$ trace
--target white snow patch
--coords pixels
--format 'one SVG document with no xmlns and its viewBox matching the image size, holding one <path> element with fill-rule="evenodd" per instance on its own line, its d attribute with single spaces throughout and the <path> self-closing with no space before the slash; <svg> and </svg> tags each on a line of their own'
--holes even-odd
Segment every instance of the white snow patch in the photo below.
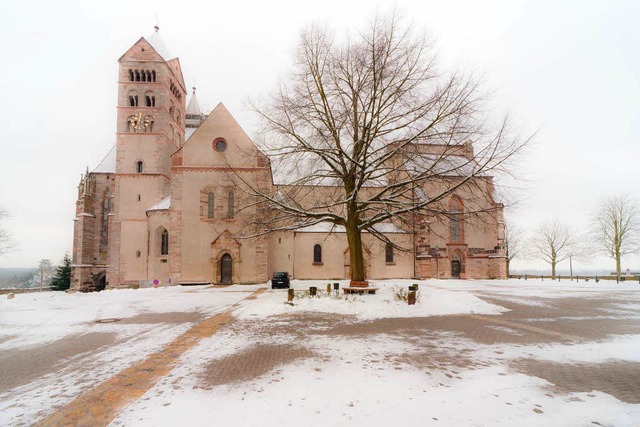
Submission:
<svg viewBox="0 0 640 427">
<path fill-rule="evenodd" d="M 294 299 L 293 306 L 286 304 L 286 291 L 273 291 L 260 295 L 255 303 L 236 310 L 233 314 L 241 319 L 262 318 L 268 316 L 288 313 L 311 312 L 334 313 L 357 316 L 358 319 L 367 320 L 384 318 L 426 317 L 431 316 L 461 314 L 501 314 L 509 309 L 485 302 L 466 291 L 441 289 L 432 287 L 430 281 L 422 281 L 398 279 L 396 280 L 377 280 L 369 282 L 369 286 L 378 288 L 376 295 L 354 295 L 346 296 L 332 292 L 332 296 L 328 296 L 326 289 L 327 282 L 305 280 L 301 281 L 292 280 L 291 286 L 298 291 L 307 290 L 309 286 L 318 286 L 318 297 L 301 298 Z M 394 289 L 405 288 L 414 283 L 419 284 L 418 301 L 415 305 L 409 305 L 405 302 L 394 300 Z M 348 286 L 348 281 L 341 281 L 341 293 L 344 286 Z"/>
</svg>

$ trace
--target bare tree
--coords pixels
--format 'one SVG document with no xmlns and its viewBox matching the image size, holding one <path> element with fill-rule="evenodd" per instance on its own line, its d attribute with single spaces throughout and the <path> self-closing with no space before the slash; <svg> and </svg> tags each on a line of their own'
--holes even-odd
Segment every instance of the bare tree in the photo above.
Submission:
<svg viewBox="0 0 640 427">
<path fill-rule="evenodd" d="M 12 249 L 13 245 L 12 241 L 11 236 L 8 231 L 2 225 L 2 221 L 8 217 L 7 212 L 0 206 L 0 256 L 8 252 Z"/>
<path fill-rule="evenodd" d="M 507 262 L 507 277 L 510 273 L 510 265 L 512 260 L 519 257 L 521 255 L 523 248 L 523 230 L 519 227 L 505 220 L 505 243 Z"/>
<path fill-rule="evenodd" d="M 48 259 L 41 259 L 39 262 L 39 266 L 38 266 L 40 273 L 40 288 L 41 292 L 44 288 L 45 275 L 46 276 L 48 276 L 53 270 L 53 266 L 50 260 Z"/>
<path fill-rule="evenodd" d="M 617 279 L 620 280 L 621 274 L 621 259 L 626 255 L 640 252 L 640 214 L 636 201 L 626 196 L 620 197 L 610 197 L 603 201 L 601 206 L 594 218 L 593 225 L 592 236 L 597 250 L 604 253 L 616 261 L 616 271 Z"/>
<path fill-rule="evenodd" d="M 545 222 L 536 229 L 531 244 L 531 257 L 537 257 L 541 256 L 543 260 L 551 265 L 552 269 L 552 278 L 556 278 L 556 265 L 569 257 L 579 252 L 577 243 L 570 228 L 566 225 L 556 220 L 548 222 Z"/>
<path fill-rule="evenodd" d="M 507 170 L 510 160 L 526 146 L 527 139 L 512 138 L 506 117 L 493 124 L 484 110 L 486 101 L 475 78 L 461 73 L 445 73 L 437 68 L 433 45 L 425 36 L 404 25 L 396 14 L 374 17 L 367 29 L 341 43 L 325 28 L 312 27 L 302 33 L 292 73 L 267 100 L 251 104 L 265 125 L 260 148 L 269 156 L 275 177 L 284 177 L 273 191 L 265 191 L 246 181 L 242 183 L 270 215 L 258 215 L 253 231 L 257 233 L 294 229 L 324 223 L 345 229 L 348 242 L 352 281 L 365 280 L 362 233 L 369 233 L 384 242 L 393 244 L 382 231 L 381 223 L 392 222 L 410 231 L 417 214 L 435 218 L 491 221 L 490 214 L 501 211 L 502 205 L 495 202 L 492 176 Z M 465 192 L 464 212 L 450 208 L 447 201 L 456 192 Z"/>
</svg>

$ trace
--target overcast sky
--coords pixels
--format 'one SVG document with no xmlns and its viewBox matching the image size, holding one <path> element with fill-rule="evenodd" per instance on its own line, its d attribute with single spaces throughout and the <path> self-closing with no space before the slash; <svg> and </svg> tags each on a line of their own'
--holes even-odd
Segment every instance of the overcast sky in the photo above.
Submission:
<svg viewBox="0 0 640 427">
<path fill-rule="evenodd" d="M 187 87 L 197 85 L 199 101 L 207 111 L 222 101 L 250 135 L 256 134 L 255 120 L 245 107 L 246 100 L 272 90 L 279 76 L 286 75 L 301 28 L 313 21 L 326 23 L 341 34 L 364 26 L 376 9 L 387 10 L 395 5 L 418 26 L 426 28 L 436 39 L 442 65 L 481 72 L 500 113 L 508 112 L 520 123 L 524 133 L 541 129 L 522 167 L 523 177 L 520 206 L 507 212 L 511 221 L 530 231 L 544 221 L 557 218 L 583 232 L 600 201 L 607 195 L 627 194 L 640 199 L 640 30 L 640 2 L 634 1 L 377 1 L 365 0 L 201 2 L 177 1 L 63 1 L 4 1 L 0 6 L 0 67 L 1 101 L 0 202 L 12 216 L 5 224 L 18 244 L 14 252 L 0 258 L 0 267 L 35 266 L 42 257 L 57 263 L 72 246 L 73 222 L 78 181 L 87 166 L 93 169 L 115 143 L 115 129 L 118 59 L 139 37 L 150 35 L 158 18 L 162 38 L 169 49 L 180 58 Z M 613 263 L 601 258 L 592 260 L 590 265 L 613 268 Z M 640 258 L 629 258 L 622 268 L 638 269 Z M 543 266 L 532 261 L 520 261 L 514 267 Z"/>
</svg>

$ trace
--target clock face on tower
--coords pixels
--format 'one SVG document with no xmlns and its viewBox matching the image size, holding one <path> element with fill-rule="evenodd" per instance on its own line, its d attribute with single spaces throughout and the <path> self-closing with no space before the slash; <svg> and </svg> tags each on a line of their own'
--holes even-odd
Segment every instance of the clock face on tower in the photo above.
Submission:
<svg viewBox="0 0 640 427">
<path fill-rule="evenodd" d="M 152 116 L 148 115 L 143 115 L 143 112 L 139 112 L 128 118 L 129 127 L 135 132 L 137 131 L 150 132 L 152 131 L 153 123 L 154 120 Z"/>
</svg>

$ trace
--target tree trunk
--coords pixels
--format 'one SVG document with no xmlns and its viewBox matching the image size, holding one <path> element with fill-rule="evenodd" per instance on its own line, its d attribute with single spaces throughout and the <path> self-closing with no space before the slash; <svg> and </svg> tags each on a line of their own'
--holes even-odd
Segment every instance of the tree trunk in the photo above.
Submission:
<svg viewBox="0 0 640 427">
<path fill-rule="evenodd" d="M 616 269 L 617 281 L 620 282 L 621 278 L 621 258 L 619 252 L 617 252 L 616 255 Z"/>
<path fill-rule="evenodd" d="M 555 279 L 556 273 L 556 263 L 555 259 L 551 261 L 552 271 L 552 279 Z"/>
<path fill-rule="evenodd" d="M 355 226 L 351 226 L 348 224 L 346 228 L 346 232 L 348 241 L 350 258 L 350 265 L 351 281 L 365 281 L 365 271 L 361 231 Z"/>
</svg>

